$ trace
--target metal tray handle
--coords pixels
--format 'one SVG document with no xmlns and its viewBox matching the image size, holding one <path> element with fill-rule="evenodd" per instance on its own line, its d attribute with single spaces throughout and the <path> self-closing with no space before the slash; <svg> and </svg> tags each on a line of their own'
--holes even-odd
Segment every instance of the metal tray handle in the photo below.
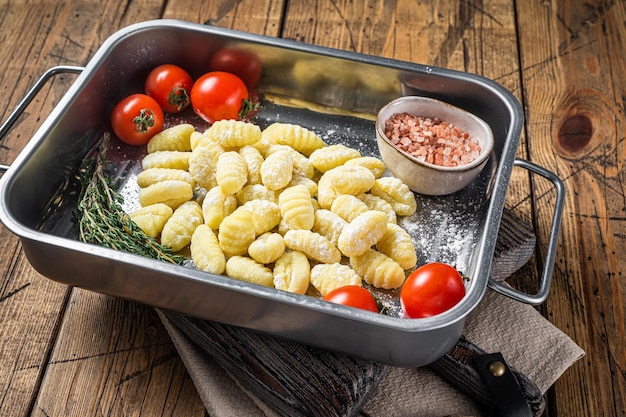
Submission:
<svg viewBox="0 0 626 417">
<path fill-rule="evenodd" d="M 550 171 L 527 160 L 516 158 L 514 161 L 514 166 L 518 166 L 528 170 L 532 173 L 540 175 L 551 182 L 555 187 L 557 194 L 545 259 L 538 292 L 534 295 L 531 295 L 502 284 L 494 280 L 490 279 L 487 285 L 492 289 L 513 299 L 527 304 L 536 305 L 541 304 L 547 299 L 551 283 L 554 263 L 557 248 L 558 238 L 560 228 L 565 196 L 565 187 L 560 178 Z"/>
<path fill-rule="evenodd" d="M 48 69 L 44 73 L 31 88 L 22 100 L 18 104 L 6 120 L 0 127 L 0 143 L 4 138 L 5 136 L 19 117 L 49 79 L 58 74 L 69 73 L 77 74 L 83 71 L 85 67 L 71 66 L 56 66 Z M 4 173 L 9 169 L 9 165 L 0 164 L 0 173 Z"/>
</svg>

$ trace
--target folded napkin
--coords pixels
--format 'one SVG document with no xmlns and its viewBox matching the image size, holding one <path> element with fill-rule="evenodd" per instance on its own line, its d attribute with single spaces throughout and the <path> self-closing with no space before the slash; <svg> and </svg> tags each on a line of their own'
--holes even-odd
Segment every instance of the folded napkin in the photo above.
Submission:
<svg viewBox="0 0 626 417">
<path fill-rule="evenodd" d="M 482 301 L 465 321 L 464 337 L 488 352 L 501 352 L 509 365 L 526 375 L 544 393 L 569 367 L 584 355 L 584 351 L 567 336 L 542 316 L 532 307 L 512 300 L 488 289 Z M 428 368 L 402 368 L 388 367 L 381 381 L 361 407 L 361 415 L 370 417 L 423 416 L 479 415 L 479 409 L 472 399 L 457 390 Z M 243 416 L 274 417 L 279 416 L 272 407 L 245 388 L 216 362 L 214 358 L 201 349 L 162 312 L 157 310 L 196 387 L 209 415 L 213 417 Z"/>
</svg>

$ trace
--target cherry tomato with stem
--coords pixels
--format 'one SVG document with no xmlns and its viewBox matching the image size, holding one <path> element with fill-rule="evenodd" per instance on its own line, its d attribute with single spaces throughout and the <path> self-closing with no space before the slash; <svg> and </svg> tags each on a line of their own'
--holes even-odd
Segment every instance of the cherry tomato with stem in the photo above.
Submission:
<svg viewBox="0 0 626 417">
<path fill-rule="evenodd" d="M 410 318 L 422 318 L 434 316 L 448 310 L 458 303 L 465 295 L 464 277 L 453 267 L 444 263 L 432 262 L 419 267 L 408 276 L 402 287 L 400 293 L 401 305 L 406 316 Z"/>
<path fill-rule="evenodd" d="M 184 69 L 176 65 L 170 64 L 165 64 L 155 67 L 148 75 L 145 82 L 145 93 L 155 99 L 165 113 L 178 113 L 190 105 L 190 91 L 193 85 L 193 79 Z"/>
<path fill-rule="evenodd" d="M 225 71 L 236 75 L 241 78 L 249 89 L 254 88 L 260 81 L 262 74 L 262 64 L 260 59 L 254 52 L 242 49 L 232 48 L 226 48 L 216 51 L 210 62 L 210 67 L 212 71 Z"/>
<path fill-rule="evenodd" d="M 161 132 L 163 128 L 164 116 L 162 109 L 154 99 L 147 95 L 137 93 L 129 96 L 120 101 L 114 108 L 111 115 L 111 120 L 112 128 L 116 136 L 122 141 L 130 145 L 137 146 L 144 145 L 157 133 Z"/>
<path fill-rule="evenodd" d="M 248 90 L 244 82 L 238 77 L 231 73 L 220 71 L 213 71 L 203 75 L 196 80 L 191 90 L 191 104 L 195 113 L 207 122 L 212 123 L 219 120 L 228 119 L 241 119 L 243 115 L 239 113 L 242 111 L 244 100 L 248 100 L 249 97 Z"/>
<path fill-rule="evenodd" d="M 335 289 L 323 297 L 324 300 L 348 306 L 362 309 L 378 313 L 380 310 L 376 299 L 370 291 L 363 287 L 355 285 L 347 285 Z"/>
</svg>

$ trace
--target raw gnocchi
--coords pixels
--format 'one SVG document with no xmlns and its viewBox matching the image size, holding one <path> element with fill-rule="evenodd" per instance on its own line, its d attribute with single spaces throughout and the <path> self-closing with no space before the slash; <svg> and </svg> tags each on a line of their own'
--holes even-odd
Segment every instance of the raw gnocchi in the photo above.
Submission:
<svg viewBox="0 0 626 417">
<path fill-rule="evenodd" d="M 347 222 L 350 222 L 361 214 L 371 209 L 365 204 L 365 203 L 355 196 L 346 194 L 337 196 L 330 207 L 330 211 L 336 214 Z"/>
<path fill-rule="evenodd" d="M 131 213 L 130 212 L 130 217 L 143 231 L 148 237 L 156 238 L 161 232 L 165 224 L 173 213 L 173 209 L 169 206 L 163 203 L 157 203 L 139 209 Z"/>
<path fill-rule="evenodd" d="M 315 220 L 314 213 L 314 208 L 312 204 L 309 190 L 303 185 L 296 185 L 283 190 L 279 196 L 279 206 L 282 217 L 283 224 L 286 229 L 304 229 L 308 230 L 312 229 Z"/>
<path fill-rule="evenodd" d="M 364 281 L 378 288 L 389 289 L 399 288 L 405 280 L 405 273 L 398 263 L 389 257 L 374 249 L 369 249 L 361 255 L 350 257 L 350 264 L 357 274 L 362 277 Z"/>
<path fill-rule="evenodd" d="M 145 170 L 151 168 L 167 168 L 187 170 L 189 169 L 189 159 L 192 152 L 182 151 L 160 151 L 147 154 L 142 160 L 142 168 Z"/>
<path fill-rule="evenodd" d="M 381 212 L 373 210 L 368 210 L 358 216 L 344 227 L 338 239 L 337 247 L 347 257 L 363 255 L 362 254 L 377 243 L 387 230 L 387 219 L 385 214 Z"/>
<path fill-rule="evenodd" d="M 206 193 L 203 200 L 202 207 L 203 215 L 205 224 L 214 230 L 218 229 L 223 219 L 234 211 L 237 207 L 237 201 L 234 195 L 227 195 L 220 186 L 215 186 Z"/>
<path fill-rule="evenodd" d="M 216 168 L 219 155 L 224 151 L 217 147 L 209 147 L 201 146 L 194 149 L 190 154 L 188 161 L 188 170 L 193 178 L 199 186 L 204 188 L 209 189 L 216 185 L 217 185 L 216 174 Z"/>
<path fill-rule="evenodd" d="M 246 210 L 239 208 L 229 215 L 224 218 L 221 223 L 218 230 L 218 238 L 220 245 L 226 256 L 230 257 L 238 255 L 243 255 L 247 253 L 248 247 L 255 239 L 255 227 L 252 215 Z"/>
<path fill-rule="evenodd" d="M 190 137 L 195 130 L 194 126 L 190 124 L 178 124 L 162 131 L 153 136 L 149 141 L 147 145 L 147 152 L 152 153 L 160 151 L 191 151 Z"/>
<path fill-rule="evenodd" d="M 348 222 L 336 214 L 329 210 L 323 209 L 319 209 L 315 211 L 315 215 L 314 225 L 312 231 L 313 231 L 325 237 L 334 244 L 336 245 L 340 234 L 343 229 Z"/>
<path fill-rule="evenodd" d="M 388 256 L 398 263 L 404 270 L 412 268 L 416 265 L 417 259 L 416 251 L 411 237 L 406 230 L 394 223 L 388 223 L 386 231 L 376 244 L 376 248 L 382 253 Z"/>
<path fill-rule="evenodd" d="M 232 278 L 268 287 L 273 287 L 273 275 L 271 270 L 263 265 L 250 258 L 243 256 L 233 256 L 228 259 L 226 263 L 225 271 L 228 276 Z"/>
<path fill-rule="evenodd" d="M 172 248 L 171 249 L 175 252 L 179 251 L 188 245 L 191 241 L 192 236 L 197 226 L 203 223 L 202 212 L 200 205 L 194 201 L 189 201 L 184 203 L 175 210 L 164 226 L 161 235 L 161 243 Z"/>
<path fill-rule="evenodd" d="M 358 194 L 357 198 L 363 202 L 364 202 L 367 207 L 372 210 L 377 210 L 383 212 L 387 215 L 388 219 L 388 223 L 397 223 L 397 216 L 396 212 L 392 206 L 385 200 L 375 195 L 368 193 Z"/>
<path fill-rule="evenodd" d="M 238 120 L 218 120 L 211 125 L 204 133 L 209 139 L 220 144 L 223 148 L 230 148 L 241 147 L 254 144 L 261 139 L 261 130 L 258 125 Z"/>
<path fill-rule="evenodd" d="M 288 185 L 292 178 L 293 172 L 293 162 L 288 153 L 284 151 L 278 151 L 266 157 L 261 166 L 260 172 L 262 182 L 269 190 L 278 190 L 283 188 Z"/>
<path fill-rule="evenodd" d="M 215 123 L 202 134 L 186 123 L 167 129 L 149 145 L 148 153 L 142 160 L 143 171 L 137 177 L 141 209 L 131 214 L 150 236 L 160 237 L 162 243 L 179 252 L 188 245 L 191 259 L 198 269 L 299 294 L 308 294 L 312 291 L 323 295 L 340 286 L 367 284 L 384 289 L 398 288 L 405 279 L 405 271 L 413 267 L 417 257 L 411 236 L 397 224 L 397 216 L 410 216 L 418 207 L 411 190 L 397 178 L 385 176 L 386 167 L 380 159 L 362 155 L 359 151 L 344 145 L 327 145 L 317 134 L 298 125 L 275 123 L 263 130 L 248 122 L 226 120 Z"/>
<path fill-rule="evenodd" d="M 139 202 L 142 207 L 144 207 L 159 203 L 162 203 L 167 205 L 174 209 L 186 202 L 192 200 L 193 196 L 193 190 L 191 186 L 188 182 L 176 180 L 167 180 L 155 183 L 139 191 Z"/>
<path fill-rule="evenodd" d="M 361 157 L 360 151 L 343 145 L 339 144 L 337 145 L 332 145 L 320 148 L 314 151 L 309 158 L 314 167 L 323 173 L 342 165 L 349 160 L 352 159 Z"/>
<path fill-rule="evenodd" d="M 286 253 L 277 260 L 273 270 L 273 279 L 274 287 L 281 290 L 299 294 L 305 294 L 309 286 L 310 280 L 310 264 L 306 255 L 297 251 L 291 251 Z"/>
<path fill-rule="evenodd" d="M 239 152 L 243 159 L 245 163 L 247 171 L 248 176 L 247 180 L 247 184 L 261 184 L 262 181 L 260 169 L 264 159 L 260 152 L 254 147 L 250 145 L 248 145 L 241 148 Z"/>
<path fill-rule="evenodd" d="M 276 227 L 281 222 L 281 211 L 279 205 L 267 200 L 260 199 L 249 201 L 240 206 L 239 210 L 246 210 L 252 218 L 254 224 L 255 232 L 257 236 L 270 231 Z"/>
<path fill-rule="evenodd" d="M 215 172 L 216 183 L 221 187 L 226 194 L 234 194 L 242 188 L 246 183 L 248 175 L 246 164 L 243 158 L 238 152 L 230 151 L 220 154 L 217 160 Z"/>
<path fill-rule="evenodd" d="M 309 258 L 322 263 L 337 263 L 341 261 L 341 254 L 334 244 L 320 234 L 307 230 L 288 230 L 284 236 L 285 244 L 289 249 L 302 252 Z"/>
<path fill-rule="evenodd" d="M 365 156 L 354 158 L 345 162 L 345 165 L 350 166 L 361 166 L 366 168 L 371 171 L 375 178 L 379 178 L 383 176 L 386 170 L 386 166 L 384 165 L 383 161 L 377 158 L 373 157 Z"/>
<path fill-rule="evenodd" d="M 335 289 L 343 286 L 352 285 L 362 286 L 362 279 L 350 266 L 338 263 L 332 264 L 317 264 L 311 269 L 310 278 L 311 283 L 319 292 L 323 297 Z"/>
<path fill-rule="evenodd" d="M 137 175 L 137 185 L 141 188 L 145 188 L 156 183 L 168 180 L 175 180 L 187 182 L 193 187 L 195 187 L 195 181 L 189 172 L 181 169 L 163 168 L 148 168 L 150 169 L 144 170 Z"/>
<path fill-rule="evenodd" d="M 417 204 L 413 194 L 410 190 L 409 187 L 400 180 L 394 177 L 383 177 L 376 180 L 371 190 L 371 193 L 381 198 L 389 203 L 394 209 L 398 215 L 404 216 L 408 216 L 416 212 Z"/>
<path fill-rule="evenodd" d="M 285 253 L 285 245 L 283 237 L 277 233 L 266 232 L 251 243 L 248 249 L 248 255 L 256 261 L 262 264 L 269 264 L 280 258 Z"/>
<path fill-rule="evenodd" d="M 305 156 L 291 147 L 286 145 L 272 144 L 268 148 L 265 154 L 266 159 L 271 154 L 282 151 L 286 153 L 285 157 L 291 160 L 293 164 L 294 173 L 307 178 L 312 179 L 315 174 L 315 168 L 311 162 L 310 159 Z"/>
<path fill-rule="evenodd" d="M 226 259 L 224 254 L 220 247 L 214 231 L 205 224 L 201 224 L 195 228 L 194 232 L 191 237 L 190 250 L 191 257 L 196 267 L 203 271 L 215 274 L 222 274 L 225 270 Z"/>
<path fill-rule="evenodd" d="M 323 140 L 313 132 L 299 125 L 283 123 L 273 123 L 265 129 L 262 133 L 263 138 L 269 142 L 278 144 L 287 145 L 308 157 L 314 151 L 326 146 Z"/>
</svg>

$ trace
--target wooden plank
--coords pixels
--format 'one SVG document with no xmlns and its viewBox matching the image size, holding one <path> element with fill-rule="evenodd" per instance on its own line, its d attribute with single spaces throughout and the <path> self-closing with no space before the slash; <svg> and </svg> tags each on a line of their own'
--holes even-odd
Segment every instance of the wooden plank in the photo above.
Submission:
<svg viewBox="0 0 626 417">
<path fill-rule="evenodd" d="M 279 36 L 284 5 L 284 1 L 278 1 L 264 0 L 260 1 L 250 0 L 237 1 L 233 2 L 221 0 L 204 0 L 200 2 L 195 0 L 177 0 L 168 2 L 163 14 L 163 18 L 176 19 L 190 22 L 207 24 L 219 27 L 233 29 L 258 34 L 264 34 L 270 36 Z"/>
<path fill-rule="evenodd" d="M 42 8 L 40 4 L 23 2 L 4 2 L 0 2 L 0 38 L 0 88 L 7 100 L 1 116 L 3 121 L 34 82 L 48 68 L 58 64 L 83 65 L 100 45 L 102 38 L 128 22 L 147 16 L 139 7 L 118 2 L 91 4 L 73 1 L 52 4 Z M 59 395 L 55 390 L 59 381 L 43 378 L 49 363 L 50 352 L 55 342 L 70 294 L 69 288 L 44 278 L 33 269 L 25 258 L 17 238 L 3 227 L 0 230 L 0 245 L 3 254 L 0 265 L 3 271 L 0 298 L 0 317 L 2 338 L 0 336 L 0 372 L 3 376 L 0 386 L 0 409 L 7 415 L 17 416 L 30 414 L 40 386 L 47 387 L 51 395 Z M 57 76 L 44 87 L 3 142 L 0 151 L 0 160 L 4 163 L 11 163 L 72 82 L 74 76 Z M 145 1 L 145 6 L 158 12 L 161 7 L 160 3 Z M 66 337 L 84 336 L 90 334 L 81 330 Z M 179 361 L 178 375 L 187 375 Z M 37 405 L 44 409 L 46 404 L 41 402 Z M 56 415 L 67 415 L 64 411 Z"/>
<path fill-rule="evenodd" d="M 0 410 L 10 410 L 12 415 L 26 415 L 31 404 L 32 397 L 38 389 L 38 382 L 45 368 L 45 364 L 55 335 L 60 314 L 67 296 L 67 287 L 46 279 L 35 272 L 25 259 L 20 246 L 9 232 L 2 228 L 0 239 L 0 251 L 11 256 L 3 256 L 0 268 L 3 272 L 1 279 L 0 297 L 0 376 Z"/>
<path fill-rule="evenodd" d="M 0 370 L 3 377 L 0 383 L 0 408 L 13 415 L 28 415 L 46 367 L 46 363 L 69 295 L 67 287 L 45 279 L 34 271 L 25 258 L 18 240 L 2 226 L 0 234 L 2 253 L 2 291 L 0 297 L 0 319 L 2 323 Z M 105 23 L 92 24 L 101 20 L 102 11 L 94 10 L 90 21 L 83 11 L 84 6 L 71 3 L 54 4 L 43 8 L 39 5 L 22 2 L 1 2 L 0 7 L 1 34 L 0 51 L 0 89 L 6 98 L 6 108 L 1 115 L 3 121 L 34 82 L 47 68 L 59 64 L 81 64 L 91 52 L 89 37 L 97 33 L 95 29 L 99 27 L 106 31 Z M 73 77 L 57 76 L 41 92 L 18 121 L 17 126 L 3 141 L 0 151 L 0 161 L 10 164 L 72 82 Z M 77 27 L 75 23 L 82 23 L 85 27 Z"/>
<path fill-rule="evenodd" d="M 586 358 L 579 362 L 556 383 L 553 410 L 560 415 L 586 415 L 593 416 L 624 415 L 626 408 L 626 330 L 626 282 L 623 277 L 626 247 L 626 223 L 624 219 L 624 133 L 626 126 L 624 115 L 624 97 L 626 92 L 624 50 L 626 5 L 622 2 L 590 2 L 563 1 L 524 3 L 518 7 L 519 31 L 530 150 L 532 161 L 551 169 L 564 179 L 568 191 L 553 286 L 547 305 L 547 313 L 552 322 L 574 338 L 587 352 Z M 537 210 L 536 223 L 546 231 L 554 195 L 543 181 L 536 181 L 534 198 Z"/>
<path fill-rule="evenodd" d="M 135 415 L 161 415 L 200 416 L 204 414 L 203 404 L 197 400 L 197 393 L 165 330 L 161 324 L 153 309 L 134 303 L 74 288 L 52 355 L 48 362 L 45 376 L 34 411 L 48 416 Z"/>
</svg>

